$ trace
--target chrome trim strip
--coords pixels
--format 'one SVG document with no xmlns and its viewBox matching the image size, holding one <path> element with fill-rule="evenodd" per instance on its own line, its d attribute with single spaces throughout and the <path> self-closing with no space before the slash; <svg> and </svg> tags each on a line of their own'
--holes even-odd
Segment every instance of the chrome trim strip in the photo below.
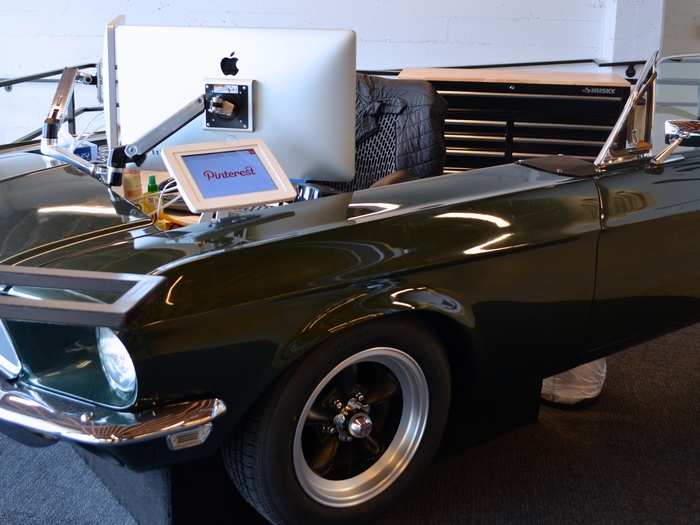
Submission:
<svg viewBox="0 0 700 525">
<path fill-rule="evenodd" d="M 532 122 L 514 122 L 514 127 L 518 128 L 519 127 L 544 128 L 548 129 L 552 128 L 555 129 L 559 128 L 564 129 L 578 129 L 607 131 L 611 130 L 614 126 L 600 125 L 570 124 L 556 123 Z"/>
<path fill-rule="evenodd" d="M 13 384 L 0 378 L 0 420 L 52 439 L 60 439 L 93 446 L 118 446 L 143 442 L 167 436 L 206 425 L 226 412 L 225 403 L 218 399 L 208 399 L 167 405 L 139 413 L 119 412 L 66 398 L 59 395 L 27 387 L 21 384 Z"/>
<path fill-rule="evenodd" d="M 482 135 L 455 133 L 445 133 L 444 136 L 445 139 L 456 140 L 468 140 L 490 142 L 504 142 L 506 138 L 505 136 L 496 136 Z"/>
<path fill-rule="evenodd" d="M 506 121 L 477 120 L 467 119 L 445 119 L 446 124 L 472 125 L 478 125 L 496 127 L 505 127 L 507 123 Z"/>
<path fill-rule="evenodd" d="M 516 153 L 514 152 L 511 156 L 515 159 L 523 159 L 534 158 L 551 157 L 556 156 L 556 154 L 548 153 Z M 572 155 L 567 155 L 568 157 L 581 159 L 584 160 L 594 160 L 595 158 L 594 156 Z"/>
<path fill-rule="evenodd" d="M 4 294 L 0 296 L 0 318 L 17 320 L 88 326 L 98 326 L 119 328 L 126 323 L 128 315 L 146 299 L 149 295 L 166 282 L 164 277 L 148 275 L 18 266 L 0 265 L 0 281 L 7 285 L 64 289 L 81 291 L 112 292 L 120 295 L 113 303 L 87 303 L 76 300 L 50 299 L 34 300 Z"/>
<path fill-rule="evenodd" d="M 502 151 L 495 151 L 481 150 L 466 148 L 446 148 L 446 153 L 449 155 L 469 156 L 492 157 L 497 157 L 501 158 L 505 157 L 505 153 Z"/>
<path fill-rule="evenodd" d="M 568 95 L 535 94 L 531 93 L 508 93 L 490 92 L 468 91 L 458 91 L 438 90 L 438 94 L 445 96 L 460 96 L 489 97 L 512 98 L 550 99 L 555 100 L 574 100 L 597 101 L 612 101 L 619 102 L 622 97 L 608 96 L 590 96 Z"/>
<path fill-rule="evenodd" d="M 544 153 L 515 153 L 515 151 L 512 155 L 513 159 L 517 159 L 538 158 L 555 156 L 555 154 Z"/>
<path fill-rule="evenodd" d="M 13 379 L 17 378 L 21 370 L 21 363 L 15 349 L 14 343 L 8 331 L 4 321 L 0 318 L 0 375 L 4 376 L 8 379 Z"/>
<path fill-rule="evenodd" d="M 578 145 L 601 146 L 605 143 L 602 141 L 573 139 L 556 139 L 550 138 L 528 137 L 514 137 L 513 142 L 516 143 L 533 143 L 550 144 L 573 145 Z"/>
</svg>

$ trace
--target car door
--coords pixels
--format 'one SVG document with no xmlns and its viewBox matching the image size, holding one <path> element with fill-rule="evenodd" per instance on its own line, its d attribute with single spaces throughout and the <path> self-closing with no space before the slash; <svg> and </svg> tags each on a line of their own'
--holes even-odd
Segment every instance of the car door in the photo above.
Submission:
<svg viewBox="0 0 700 525">
<path fill-rule="evenodd" d="M 700 83 L 700 55 L 660 61 L 657 68 L 656 88 L 648 92 L 646 104 L 654 103 L 654 116 L 648 120 L 652 150 L 648 156 L 615 166 L 609 166 L 597 180 L 602 206 L 602 231 L 599 242 L 595 298 L 592 315 L 592 344 L 597 347 L 646 336 L 700 320 L 700 152 L 699 148 L 679 147 L 661 164 L 652 160 L 664 147 L 664 121 L 672 119 L 698 119 L 698 87 Z"/>
</svg>

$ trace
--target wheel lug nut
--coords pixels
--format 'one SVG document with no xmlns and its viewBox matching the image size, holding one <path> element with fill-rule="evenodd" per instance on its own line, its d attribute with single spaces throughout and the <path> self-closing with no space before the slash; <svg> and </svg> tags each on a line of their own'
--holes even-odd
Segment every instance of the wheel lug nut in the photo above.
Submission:
<svg viewBox="0 0 700 525">
<path fill-rule="evenodd" d="M 343 407 L 343 405 L 341 401 L 335 401 L 335 407 L 337 410 L 341 410 Z"/>
</svg>

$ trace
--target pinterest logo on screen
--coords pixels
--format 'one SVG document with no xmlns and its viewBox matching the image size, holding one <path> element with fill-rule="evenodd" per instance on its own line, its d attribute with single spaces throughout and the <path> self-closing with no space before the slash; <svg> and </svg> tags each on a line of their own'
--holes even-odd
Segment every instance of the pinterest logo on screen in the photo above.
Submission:
<svg viewBox="0 0 700 525">
<path fill-rule="evenodd" d="M 231 170 L 219 171 L 205 170 L 202 175 L 209 181 L 217 179 L 220 179 L 236 177 L 252 176 L 256 174 L 255 168 L 251 166 L 247 166 L 240 170 Z"/>
<path fill-rule="evenodd" d="M 183 159 L 203 197 L 221 197 L 240 194 L 275 190 L 276 186 L 254 149 L 241 150 L 185 156 Z"/>
</svg>

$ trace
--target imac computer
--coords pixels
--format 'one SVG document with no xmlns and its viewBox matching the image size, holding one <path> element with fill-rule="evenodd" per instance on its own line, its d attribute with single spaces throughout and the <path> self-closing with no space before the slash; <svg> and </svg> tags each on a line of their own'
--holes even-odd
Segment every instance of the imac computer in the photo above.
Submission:
<svg viewBox="0 0 700 525">
<path fill-rule="evenodd" d="M 290 179 L 346 181 L 354 177 L 355 135 L 355 33 L 343 30 L 315 30 L 128 26 L 120 22 L 109 27 L 105 60 L 108 73 L 117 75 L 111 89 L 106 90 L 105 106 L 119 112 L 107 119 L 118 142 L 109 146 L 130 144 L 163 122 L 198 96 L 206 94 L 207 106 L 205 111 L 148 153 L 142 167 L 146 169 L 164 169 L 161 150 L 168 146 L 226 141 L 264 140 Z"/>
</svg>

